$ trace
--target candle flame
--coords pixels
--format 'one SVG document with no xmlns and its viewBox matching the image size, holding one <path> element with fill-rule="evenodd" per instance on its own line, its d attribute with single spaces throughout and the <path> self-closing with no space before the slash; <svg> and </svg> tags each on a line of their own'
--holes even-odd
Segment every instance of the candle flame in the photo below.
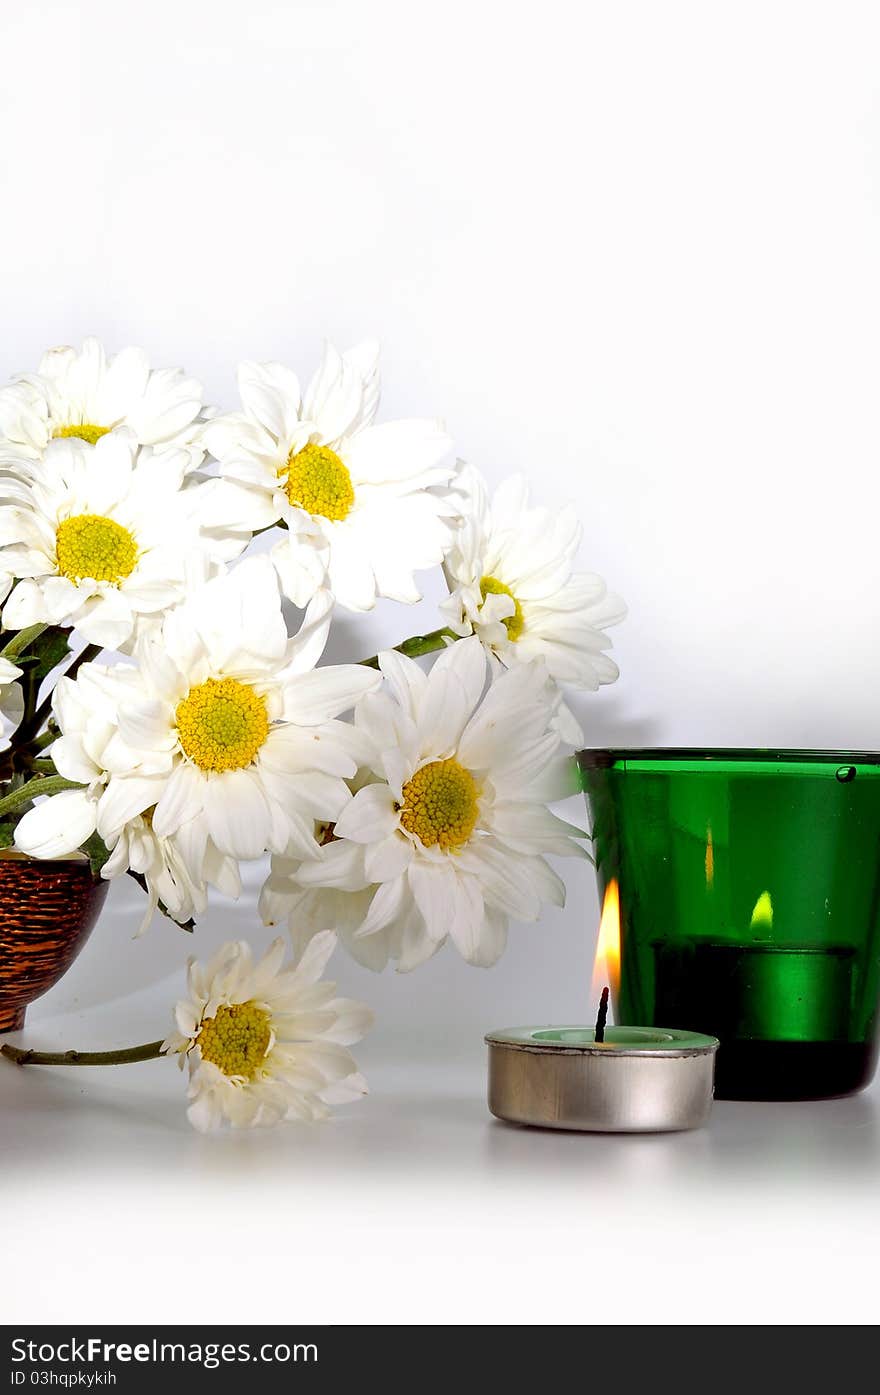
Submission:
<svg viewBox="0 0 880 1395">
<path fill-rule="evenodd" d="M 753 911 L 750 924 L 750 930 L 772 930 L 773 924 L 773 906 L 770 891 L 764 891 L 758 898 Z"/>
<path fill-rule="evenodd" d="M 595 1003 L 605 986 L 610 987 L 612 1000 L 616 1003 L 620 980 L 620 911 L 618 882 L 612 878 L 607 884 L 600 923 L 592 985 L 592 998 Z"/>
</svg>

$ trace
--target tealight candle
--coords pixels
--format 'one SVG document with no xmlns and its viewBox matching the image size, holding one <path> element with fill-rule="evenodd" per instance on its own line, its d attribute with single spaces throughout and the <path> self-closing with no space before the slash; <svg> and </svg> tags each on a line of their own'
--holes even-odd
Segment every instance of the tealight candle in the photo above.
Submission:
<svg viewBox="0 0 880 1395">
<path fill-rule="evenodd" d="M 618 1026 L 607 1027 L 603 1040 L 597 1042 L 595 1029 L 576 1026 L 509 1029 L 490 1033 L 485 1038 L 489 1048 L 489 1107 L 494 1116 L 509 1122 L 555 1128 L 599 1132 L 649 1132 L 693 1129 L 705 1122 L 712 1105 L 714 1056 L 719 1043 L 715 1038 L 680 1030 Z"/>
<path fill-rule="evenodd" d="M 595 1028 L 576 1026 L 504 1029 L 485 1036 L 489 1051 L 489 1110 L 501 1120 L 528 1125 L 596 1132 L 654 1132 L 692 1129 L 704 1123 L 712 1106 L 716 1038 L 691 1031 L 632 1026 L 606 1026 L 610 989 L 602 988 Z M 602 978 L 619 983 L 620 946 L 618 906 L 614 897 L 605 900 L 597 950 L 594 990 Z"/>
</svg>

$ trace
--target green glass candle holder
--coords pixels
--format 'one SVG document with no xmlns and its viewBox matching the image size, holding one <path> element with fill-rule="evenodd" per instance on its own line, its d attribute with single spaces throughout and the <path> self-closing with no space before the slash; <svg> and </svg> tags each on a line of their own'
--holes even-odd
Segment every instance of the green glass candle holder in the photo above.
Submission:
<svg viewBox="0 0 880 1395">
<path fill-rule="evenodd" d="M 615 878 L 619 885 L 621 913 L 621 968 L 617 1021 L 692 1030 L 720 1038 L 716 1069 L 716 1095 L 721 1098 L 794 1099 L 831 1097 L 861 1089 L 872 1079 L 878 1058 L 877 1011 L 880 989 L 880 755 L 811 751 L 682 750 L 581 751 L 578 762 L 590 812 L 600 892 Z"/>
</svg>

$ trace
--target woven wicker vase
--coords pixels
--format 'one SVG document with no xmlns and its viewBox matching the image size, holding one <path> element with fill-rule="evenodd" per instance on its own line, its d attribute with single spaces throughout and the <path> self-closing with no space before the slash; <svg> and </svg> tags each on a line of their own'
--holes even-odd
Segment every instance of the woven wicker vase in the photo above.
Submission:
<svg viewBox="0 0 880 1395">
<path fill-rule="evenodd" d="M 105 900 L 109 883 L 94 881 L 89 865 L 83 861 L 35 861 L 13 854 L 0 854 L 0 1033 L 19 1030 L 24 1024 L 26 1006 L 51 988 L 68 969 L 87 940 Z"/>
</svg>

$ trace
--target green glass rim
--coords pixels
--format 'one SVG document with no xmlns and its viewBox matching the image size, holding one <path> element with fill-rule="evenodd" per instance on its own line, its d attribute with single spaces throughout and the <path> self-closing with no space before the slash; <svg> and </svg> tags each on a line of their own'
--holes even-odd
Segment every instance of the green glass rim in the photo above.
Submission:
<svg viewBox="0 0 880 1395">
<path fill-rule="evenodd" d="M 577 753 L 578 764 L 582 770 L 606 769 L 619 764 L 682 765 L 697 769 L 749 763 L 755 765 L 777 766 L 781 764 L 827 766 L 880 767 L 880 752 L 779 748 L 708 748 L 669 747 L 665 748 L 620 748 L 586 749 Z"/>
</svg>

